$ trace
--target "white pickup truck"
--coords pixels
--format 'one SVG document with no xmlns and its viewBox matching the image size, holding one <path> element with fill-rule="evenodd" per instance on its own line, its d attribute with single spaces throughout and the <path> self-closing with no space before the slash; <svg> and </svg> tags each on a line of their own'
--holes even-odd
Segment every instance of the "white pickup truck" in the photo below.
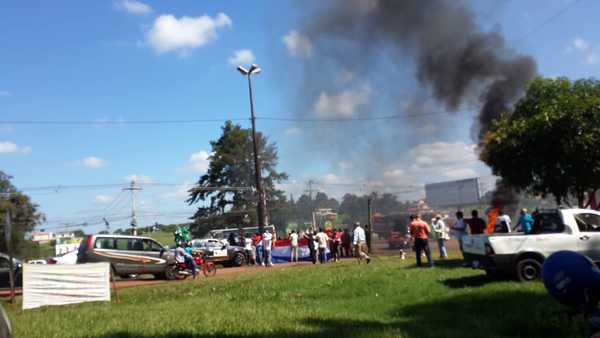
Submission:
<svg viewBox="0 0 600 338">
<path fill-rule="evenodd" d="M 556 209 L 554 210 L 542 210 L 535 217 L 533 232 L 529 234 L 515 232 L 480 235 L 471 235 L 463 237 L 463 248 L 465 259 L 475 268 L 485 269 L 488 274 L 500 274 L 516 276 L 520 281 L 532 281 L 540 278 L 543 263 L 546 257 L 557 251 L 564 250 L 576 251 L 587 256 L 596 262 L 600 262 L 600 212 L 586 209 Z"/>
</svg>

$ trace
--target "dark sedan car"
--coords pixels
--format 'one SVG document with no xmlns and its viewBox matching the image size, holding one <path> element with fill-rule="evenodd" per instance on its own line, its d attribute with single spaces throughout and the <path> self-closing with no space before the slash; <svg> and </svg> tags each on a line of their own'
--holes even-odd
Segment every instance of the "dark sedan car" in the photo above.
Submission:
<svg viewBox="0 0 600 338">
<path fill-rule="evenodd" d="M 9 272 L 10 270 L 9 260 L 9 256 L 0 252 L 0 288 L 9 288 L 10 286 Z M 22 286 L 22 263 L 17 259 L 13 257 L 13 265 L 15 280 L 15 286 L 20 287 Z"/>
</svg>

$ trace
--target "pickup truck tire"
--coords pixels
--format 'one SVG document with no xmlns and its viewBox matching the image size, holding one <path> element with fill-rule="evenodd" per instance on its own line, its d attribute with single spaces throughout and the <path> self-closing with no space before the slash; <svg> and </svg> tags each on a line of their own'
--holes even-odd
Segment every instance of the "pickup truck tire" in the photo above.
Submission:
<svg viewBox="0 0 600 338">
<path fill-rule="evenodd" d="M 542 267 L 542 263 L 539 259 L 528 257 L 519 260 L 516 265 L 516 276 L 519 281 L 526 282 L 539 280 L 541 277 Z"/>
<path fill-rule="evenodd" d="M 236 267 L 238 267 L 242 266 L 245 262 L 245 255 L 242 253 L 239 252 L 235 254 L 232 260 L 232 265 Z"/>
</svg>

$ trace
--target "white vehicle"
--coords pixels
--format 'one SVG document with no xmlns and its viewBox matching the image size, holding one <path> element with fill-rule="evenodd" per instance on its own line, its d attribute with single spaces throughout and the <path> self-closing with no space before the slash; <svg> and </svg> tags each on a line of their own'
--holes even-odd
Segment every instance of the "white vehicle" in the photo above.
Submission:
<svg viewBox="0 0 600 338">
<path fill-rule="evenodd" d="M 520 281 L 530 281 L 540 279 L 544 259 L 556 251 L 565 250 L 575 251 L 587 256 L 596 262 L 600 262 L 600 212 L 586 209 L 559 209 L 557 210 L 542 210 L 534 218 L 533 232 L 529 234 L 515 232 L 481 235 L 472 235 L 463 237 L 463 249 L 466 260 L 475 268 L 485 269 L 488 274 L 493 274 L 497 273 L 515 275 Z"/>
<path fill-rule="evenodd" d="M 47 261 L 43 259 L 35 259 L 33 260 L 29 260 L 28 259 L 27 264 L 47 264 Z"/>
<path fill-rule="evenodd" d="M 46 260 L 47 264 L 62 264 L 73 265 L 77 263 L 77 250 L 73 251 L 72 251 L 53 257 L 49 258 Z"/>
</svg>

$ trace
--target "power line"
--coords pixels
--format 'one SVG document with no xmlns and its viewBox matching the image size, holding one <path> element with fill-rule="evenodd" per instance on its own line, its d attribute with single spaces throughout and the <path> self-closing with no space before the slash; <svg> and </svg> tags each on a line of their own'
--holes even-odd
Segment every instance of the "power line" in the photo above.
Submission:
<svg viewBox="0 0 600 338">
<path fill-rule="evenodd" d="M 111 121 L 96 121 L 74 120 L 1 120 L 0 124 L 33 125 L 64 125 L 68 126 L 97 125 L 157 125 L 180 124 L 192 124 L 231 121 L 244 121 L 249 120 L 246 118 L 232 118 L 228 119 L 217 119 L 163 120 L 133 120 Z M 403 119 L 423 117 L 435 115 L 449 114 L 445 112 L 432 112 L 428 113 L 408 114 L 398 114 L 383 116 L 362 116 L 343 118 L 313 118 L 291 117 L 273 117 L 269 116 L 261 117 L 256 117 L 257 120 L 267 121 L 290 122 L 344 122 L 373 121 Z"/>
<path fill-rule="evenodd" d="M 33 125 L 142 125 L 165 124 L 191 124 L 221 122 L 228 120 L 233 121 L 243 121 L 250 120 L 247 118 L 228 118 L 226 119 L 191 119 L 169 120 L 108 120 L 104 121 L 98 120 L 94 121 L 78 120 L 10 120 L 0 121 L 0 124 Z"/>
<path fill-rule="evenodd" d="M 515 40 L 515 42 L 519 42 L 525 39 L 545 26 L 555 20 L 561 16 L 573 7 L 579 2 L 582 0 L 573 0 L 555 13 L 543 21 L 542 22 L 532 29 L 526 32 Z"/>
</svg>

